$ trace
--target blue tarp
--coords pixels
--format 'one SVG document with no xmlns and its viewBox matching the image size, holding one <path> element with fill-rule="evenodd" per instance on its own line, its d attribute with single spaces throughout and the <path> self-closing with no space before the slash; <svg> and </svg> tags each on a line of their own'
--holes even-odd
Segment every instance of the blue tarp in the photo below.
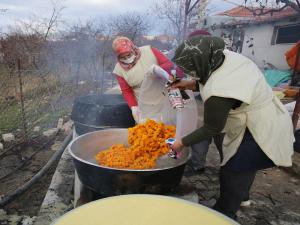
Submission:
<svg viewBox="0 0 300 225">
<path fill-rule="evenodd" d="M 264 75 L 267 81 L 271 87 L 275 87 L 282 83 L 284 83 L 291 79 L 291 71 L 287 70 L 282 71 L 280 70 L 271 70 L 269 69 L 264 71 Z"/>
</svg>

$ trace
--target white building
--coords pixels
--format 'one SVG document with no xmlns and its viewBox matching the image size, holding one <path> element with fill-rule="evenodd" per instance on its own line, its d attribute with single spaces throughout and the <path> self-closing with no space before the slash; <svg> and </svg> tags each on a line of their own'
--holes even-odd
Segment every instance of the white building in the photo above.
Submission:
<svg viewBox="0 0 300 225">
<path fill-rule="evenodd" d="M 268 65 L 283 70 L 289 68 L 285 59 L 285 52 L 293 46 L 300 38 L 300 14 L 290 8 L 285 9 L 272 15 L 268 14 L 263 16 L 256 17 L 248 10 L 243 7 L 237 7 L 218 14 L 218 15 L 207 17 L 203 25 L 210 32 L 214 35 L 224 38 L 228 48 L 238 52 L 252 59 L 258 66 L 262 68 Z"/>
</svg>

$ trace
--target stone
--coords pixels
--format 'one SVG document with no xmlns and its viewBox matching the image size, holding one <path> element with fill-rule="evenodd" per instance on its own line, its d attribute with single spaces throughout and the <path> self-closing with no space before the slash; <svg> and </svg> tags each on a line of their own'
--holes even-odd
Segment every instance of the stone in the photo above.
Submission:
<svg viewBox="0 0 300 225">
<path fill-rule="evenodd" d="M 78 85 L 83 85 L 87 82 L 85 81 L 80 81 L 79 80 Z"/>
<path fill-rule="evenodd" d="M 2 209 L 0 209 L 0 221 L 3 220 L 7 220 L 8 218 L 8 216 L 6 212 Z"/>
<path fill-rule="evenodd" d="M 35 132 L 39 132 L 41 130 L 40 126 L 35 126 L 33 130 Z"/>
<path fill-rule="evenodd" d="M 212 176 L 210 177 L 211 181 L 216 182 L 220 179 L 219 178 L 215 176 Z"/>
<path fill-rule="evenodd" d="M 115 86 L 110 89 L 106 91 L 105 90 L 105 94 L 121 94 L 121 90 L 119 86 L 120 85 L 117 85 Z"/>
<path fill-rule="evenodd" d="M 52 135 L 56 134 L 57 131 L 58 133 L 58 129 L 57 128 L 53 128 L 51 129 L 50 129 L 46 131 L 43 132 L 43 135 L 47 137 L 54 136 Z"/>
<path fill-rule="evenodd" d="M 63 118 L 59 118 L 57 126 L 57 127 L 60 131 L 63 127 L 63 121 L 64 123 Z"/>
<path fill-rule="evenodd" d="M 2 137 L 2 138 L 4 142 L 8 142 L 15 141 L 15 136 L 11 133 L 5 133 L 7 134 L 3 134 Z"/>
<path fill-rule="evenodd" d="M 298 179 L 292 178 L 289 180 L 294 183 L 297 183 L 298 181 Z"/>
<path fill-rule="evenodd" d="M 297 174 L 298 175 L 300 175 L 300 153 L 295 152 L 293 156 L 293 164 L 292 168 L 293 172 Z"/>
<path fill-rule="evenodd" d="M 66 115 L 68 116 L 64 116 L 63 119 L 64 124 L 65 123 L 69 121 L 70 120 L 70 116 Z"/>
<path fill-rule="evenodd" d="M 73 122 L 74 121 L 69 120 L 69 121 L 64 124 L 63 123 L 62 130 L 63 130 L 65 134 L 70 134 L 72 132 Z"/>
<path fill-rule="evenodd" d="M 34 221 L 36 217 L 32 217 L 32 218 L 28 216 L 24 216 L 21 223 L 23 225 L 33 225 L 34 223 Z"/>
<path fill-rule="evenodd" d="M 206 190 L 207 188 L 205 185 L 200 182 L 198 182 L 195 186 L 196 189 L 202 190 Z"/>
<path fill-rule="evenodd" d="M 188 193 L 183 195 L 172 195 L 172 197 L 175 197 L 185 200 L 196 203 L 200 202 L 199 201 L 199 197 L 197 193 L 195 192 L 190 192 L 192 193 Z"/>
<path fill-rule="evenodd" d="M 211 198 L 213 199 L 205 200 L 199 202 L 200 204 L 210 208 L 212 208 L 216 202 L 216 199 L 215 198 Z"/>
<path fill-rule="evenodd" d="M 191 176 L 190 178 L 189 176 L 189 181 L 193 183 L 197 183 L 195 182 L 199 181 L 199 176 Z"/>
<path fill-rule="evenodd" d="M 202 195 L 205 196 L 206 199 L 210 199 L 216 197 L 217 193 L 216 191 L 206 191 L 202 190 Z"/>
<path fill-rule="evenodd" d="M 60 148 L 62 144 L 62 142 L 60 141 L 55 141 L 53 145 L 51 146 L 51 150 L 54 151 L 58 151 Z"/>
<path fill-rule="evenodd" d="M 0 150 L 3 150 L 4 148 L 3 144 L 0 142 Z"/>
<path fill-rule="evenodd" d="M 17 215 L 10 215 L 8 220 L 10 225 L 19 225 L 22 219 L 22 217 Z"/>
</svg>

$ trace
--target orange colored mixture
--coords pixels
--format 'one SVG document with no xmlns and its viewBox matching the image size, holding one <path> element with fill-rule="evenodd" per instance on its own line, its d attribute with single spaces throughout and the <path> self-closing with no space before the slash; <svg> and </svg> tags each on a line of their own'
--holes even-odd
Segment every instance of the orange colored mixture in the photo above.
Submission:
<svg viewBox="0 0 300 225">
<path fill-rule="evenodd" d="M 102 151 L 98 153 L 95 157 L 99 164 L 102 165 L 115 168 L 140 169 L 149 169 L 155 167 L 157 158 L 167 153 L 170 150 L 165 142 L 166 139 L 175 137 L 175 133 L 176 129 L 174 125 L 165 125 L 162 123 L 158 123 L 153 120 L 147 120 L 145 124 L 139 124 L 132 128 L 128 128 L 128 139 L 129 147 L 126 147 L 122 144 L 115 144 L 108 149 Z"/>
</svg>

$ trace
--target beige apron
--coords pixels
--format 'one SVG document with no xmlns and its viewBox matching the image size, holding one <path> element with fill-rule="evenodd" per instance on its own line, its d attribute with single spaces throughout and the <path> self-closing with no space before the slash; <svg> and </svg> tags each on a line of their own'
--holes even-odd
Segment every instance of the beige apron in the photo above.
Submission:
<svg viewBox="0 0 300 225">
<path fill-rule="evenodd" d="M 226 50 L 224 50 L 225 58 L 224 62 L 220 68 L 213 72 L 205 85 L 200 87 L 201 94 L 204 101 L 213 96 L 238 99 L 244 103 L 235 110 L 231 110 L 224 129 L 225 135 L 223 143 L 223 148 L 224 158 L 221 165 L 223 165 L 235 154 L 243 138 L 246 127 L 248 127 L 256 142 L 268 157 L 278 166 L 292 166 L 293 145 L 294 139 L 292 123 L 291 119 L 287 111 L 278 98 L 274 96 L 272 91 L 258 67 L 249 59 L 237 53 Z"/>
</svg>

